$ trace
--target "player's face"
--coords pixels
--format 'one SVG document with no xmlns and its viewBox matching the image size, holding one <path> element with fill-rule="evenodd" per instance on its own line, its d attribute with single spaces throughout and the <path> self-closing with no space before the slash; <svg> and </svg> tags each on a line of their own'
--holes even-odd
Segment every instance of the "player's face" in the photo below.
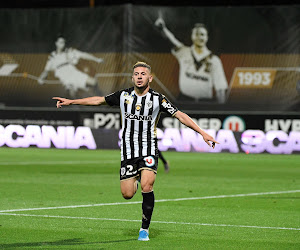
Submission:
<svg viewBox="0 0 300 250">
<path fill-rule="evenodd" d="M 56 48 L 59 50 L 63 50 L 65 47 L 65 39 L 61 38 L 58 38 L 58 39 L 55 44 L 56 44 Z"/>
<path fill-rule="evenodd" d="M 145 67 L 139 67 L 135 68 L 133 73 L 132 80 L 135 86 L 138 88 L 142 89 L 147 87 L 152 80 L 153 77 L 152 76 L 150 73 L 149 69 Z"/>
<path fill-rule="evenodd" d="M 205 45 L 206 45 L 208 38 L 208 34 L 206 29 L 202 27 L 198 27 L 200 28 L 194 28 L 192 31 L 192 36 L 191 36 L 193 43 L 197 46 L 201 46 L 201 47 Z"/>
</svg>

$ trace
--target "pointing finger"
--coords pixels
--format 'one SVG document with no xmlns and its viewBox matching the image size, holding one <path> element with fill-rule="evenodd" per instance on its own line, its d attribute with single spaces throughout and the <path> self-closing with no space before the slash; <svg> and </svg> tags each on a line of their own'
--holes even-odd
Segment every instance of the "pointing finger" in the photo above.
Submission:
<svg viewBox="0 0 300 250">
<path fill-rule="evenodd" d="M 61 104 L 60 101 L 57 101 L 57 105 L 56 103 L 57 108 L 61 108 Z"/>
<path fill-rule="evenodd" d="M 213 139 L 214 140 L 210 140 L 215 144 L 220 144 L 220 143 L 216 141 Z"/>
<path fill-rule="evenodd" d="M 211 145 L 209 141 L 207 140 L 204 141 L 209 145 L 207 146 L 211 147 Z"/>
</svg>

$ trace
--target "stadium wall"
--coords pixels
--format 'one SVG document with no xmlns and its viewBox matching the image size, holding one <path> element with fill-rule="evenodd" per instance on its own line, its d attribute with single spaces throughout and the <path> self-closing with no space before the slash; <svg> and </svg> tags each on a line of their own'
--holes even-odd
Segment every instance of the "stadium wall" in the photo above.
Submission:
<svg viewBox="0 0 300 250">
<path fill-rule="evenodd" d="M 0 23 L 2 32 L 0 44 L 0 108 L 7 109 L 12 107 L 47 108 L 53 107 L 52 96 L 61 96 L 79 98 L 94 95 L 105 95 L 123 88 L 131 87 L 132 66 L 137 60 L 146 61 L 151 65 L 154 79 L 151 85 L 153 89 L 164 94 L 182 109 L 200 111 L 240 111 L 246 113 L 250 111 L 277 112 L 298 112 L 300 105 L 300 63 L 299 46 L 300 38 L 298 28 L 299 6 L 219 7 L 184 6 L 145 6 L 125 4 L 99 7 L 92 9 L 0 9 Z M 206 27 L 206 34 L 202 41 L 205 46 L 197 55 L 193 49 L 198 40 L 192 37 L 199 31 L 194 27 Z M 221 97 L 216 94 L 219 90 L 223 91 Z M 88 86 L 87 79 L 95 87 Z M 45 69 L 48 73 L 46 78 L 43 73 Z"/>
<path fill-rule="evenodd" d="M 243 132 L 234 132 L 231 130 L 205 130 L 210 134 L 220 143 L 215 149 L 208 147 L 199 134 L 188 128 L 169 128 L 165 129 L 157 129 L 158 147 L 161 151 L 194 152 L 203 152 L 218 153 L 222 152 L 237 153 L 256 153 L 287 154 L 300 153 L 300 131 L 292 131 L 288 133 L 282 131 L 273 131 L 264 132 L 260 130 L 246 130 Z M 86 127 L 60 126 L 56 127 L 48 125 L 41 126 L 35 125 L 21 126 L 23 125 L 10 125 L 4 126 L 0 125 L 0 147 L 25 148 L 31 147 L 44 148 L 75 149 L 83 148 L 90 149 L 118 149 L 120 144 L 121 130 L 113 129 L 93 129 Z"/>
<path fill-rule="evenodd" d="M 118 134 L 121 127 L 119 110 L 100 107 L 91 108 L 74 106 L 57 110 L 51 97 L 58 96 L 73 98 L 80 98 L 93 95 L 105 95 L 118 90 L 132 86 L 131 79 L 132 65 L 138 60 L 146 61 L 151 64 L 154 77 L 151 87 L 165 95 L 182 110 L 189 114 L 199 126 L 216 136 L 223 143 L 213 152 L 240 152 L 297 153 L 300 127 L 300 65 L 298 21 L 300 6 L 234 6 L 230 8 L 223 6 L 206 7 L 200 6 L 146 6 L 125 4 L 110 6 L 101 6 L 91 9 L 86 8 L 44 9 L 0 9 L 0 16 L 2 34 L 0 44 L 0 145 L 11 147 L 31 147 L 82 148 L 94 149 L 99 148 L 118 148 Z M 162 115 L 158 126 L 159 146 L 161 150 L 192 151 L 205 152 L 210 149 L 200 143 L 193 131 L 186 130 L 177 120 Z M 199 61 L 190 57 L 194 43 L 192 36 L 194 27 L 200 23 L 205 24 L 208 35 L 206 46 L 211 54 Z M 183 94 L 192 80 L 203 86 L 193 92 L 208 92 L 206 96 L 197 99 Z M 175 54 L 179 48 L 174 48 L 174 40 L 168 38 L 163 30 L 161 19 L 187 53 Z M 67 57 L 67 62 L 60 63 L 61 58 L 57 54 L 57 37 L 64 38 L 65 44 L 62 54 Z M 221 77 L 215 77 L 214 72 L 219 72 L 218 76 L 223 76 L 224 100 L 218 100 L 216 93 Z M 96 86 L 83 86 L 87 78 L 94 79 Z M 45 68 L 49 71 L 46 78 L 41 79 Z M 71 76 L 80 76 L 81 81 Z"/>
<path fill-rule="evenodd" d="M 53 107 L 52 111 L 43 109 L 39 110 L 29 108 L 21 110 L 16 109 L 0 110 L 0 125 L 6 126 L 11 124 L 20 125 L 32 125 L 73 126 L 85 126 L 94 129 L 121 129 L 121 124 L 120 113 L 118 109 L 112 108 L 95 108 L 82 110 L 74 109 L 71 106 L 66 108 L 57 110 Z M 289 112 L 285 113 L 275 112 L 254 112 L 248 111 L 247 113 L 234 111 L 229 112 L 223 111 L 207 111 L 185 110 L 180 109 L 186 113 L 203 129 L 212 129 L 217 131 L 221 129 L 231 130 L 237 132 L 242 132 L 251 129 L 258 129 L 267 132 L 271 130 L 281 130 L 287 133 L 293 131 L 300 131 L 300 116 L 298 112 Z M 185 127 L 177 119 L 165 116 L 163 113 L 157 125 L 159 129 L 174 128 L 179 129 Z"/>
</svg>

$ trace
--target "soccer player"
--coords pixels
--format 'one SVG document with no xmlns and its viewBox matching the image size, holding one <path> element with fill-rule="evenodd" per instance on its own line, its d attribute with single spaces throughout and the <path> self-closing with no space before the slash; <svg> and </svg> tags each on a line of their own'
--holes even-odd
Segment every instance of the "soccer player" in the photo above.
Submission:
<svg viewBox="0 0 300 250">
<path fill-rule="evenodd" d="M 91 60 L 100 63 L 104 62 L 102 58 L 98 58 L 90 54 L 71 48 L 65 48 L 66 41 L 64 37 L 59 36 L 55 43 L 56 47 L 56 51 L 52 52 L 49 57 L 44 70 L 41 74 L 38 80 L 38 84 L 44 84 L 44 80 L 47 78 L 49 71 L 54 71 L 55 76 L 61 81 L 64 86 L 69 92 L 71 96 L 75 96 L 78 89 L 87 90 L 87 87 L 92 87 L 95 92 L 99 94 L 98 84 L 97 80 L 89 75 L 78 70 L 75 66 L 78 63 L 79 59 Z"/>
<path fill-rule="evenodd" d="M 170 168 L 169 165 L 168 161 L 166 160 L 162 154 L 162 153 L 159 149 L 158 151 L 158 155 L 159 159 L 161 159 L 164 165 L 164 169 L 166 173 L 169 173 Z"/>
<path fill-rule="evenodd" d="M 121 193 L 125 199 L 131 199 L 135 194 L 137 190 L 137 180 L 140 178 L 143 199 L 142 206 L 142 225 L 139 234 L 138 240 L 145 241 L 149 241 L 149 227 L 154 206 L 154 196 L 153 187 L 156 176 L 158 160 L 158 153 L 156 133 L 156 124 L 159 118 L 160 112 L 166 112 L 167 114 L 176 118 L 182 123 L 202 135 L 204 141 L 210 146 L 215 147 L 216 142 L 214 138 L 201 129 L 188 115 L 180 111 L 163 95 L 152 90 L 149 85 L 153 79 L 150 66 L 143 62 L 137 62 L 133 67 L 133 74 L 132 79 L 134 86 L 128 89 L 121 90 L 104 97 L 97 96 L 73 100 L 57 97 L 53 97 L 57 102 L 57 108 L 69 105 L 102 105 L 107 104 L 111 106 L 120 106 L 122 117 L 121 161 L 120 176 L 120 181 Z"/>
<path fill-rule="evenodd" d="M 224 103 L 226 100 L 226 91 L 228 87 L 221 60 L 208 49 L 206 45 L 208 40 L 208 34 L 207 29 L 204 24 L 196 23 L 192 30 L 191 38 L 193 43 L 191 47 L 186 46 L 177 39 L 166 26 L 165 22 L 160 16 L 155 23 L 162 31 L 164 35 L 168 38 L 175 47 L 175 48 L 171 50 L 172 54 L 177 58 L 180 67 L 179 78 L 179 83 L 180 93 L 179 100 L 184 101 L 195 100 L 193 101 L 206 100 L 213 100 L 214 96 L 214 89 L 215 91 L 215 97 L 218 103 Z"/>
</svg>

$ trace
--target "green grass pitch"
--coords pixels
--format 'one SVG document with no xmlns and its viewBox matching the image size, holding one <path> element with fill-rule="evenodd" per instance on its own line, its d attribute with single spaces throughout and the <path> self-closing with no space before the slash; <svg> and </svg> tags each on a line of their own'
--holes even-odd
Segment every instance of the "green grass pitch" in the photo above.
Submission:
<svg viewBox="0 0 300 250">
<path fill-rule="evenodd" d="M 141 199 L 140 188 L 132 200 L 134 204 L 127 204 L 120 194 L 119 185 L 119 151 L 105 150 L 93 150 L 21 149 L 0 148 L 0 249 L 154 249 L 300 249 L 300 155 L 211 154 L 166 152 L 165 156 L 170 162 L 171 169 L 169 174 L 164 173 L 161 161 L 154 189 L 157 200 L 169 200 L 156 203 L 150 229 L 150 242 L 137 242 L 141 216 Z M 277 191 L 294 191 L 295 192 L 277 193 Z M 207 197 L 192 199 L 184 199 L 190 197 Z M 252 193 L 259 193 L 256 195 L 244 196 Z M 49 208 L 35 210 L 29 208 Z M 178 197 L 183 199 L 175 201 Z"/>
</svg>

